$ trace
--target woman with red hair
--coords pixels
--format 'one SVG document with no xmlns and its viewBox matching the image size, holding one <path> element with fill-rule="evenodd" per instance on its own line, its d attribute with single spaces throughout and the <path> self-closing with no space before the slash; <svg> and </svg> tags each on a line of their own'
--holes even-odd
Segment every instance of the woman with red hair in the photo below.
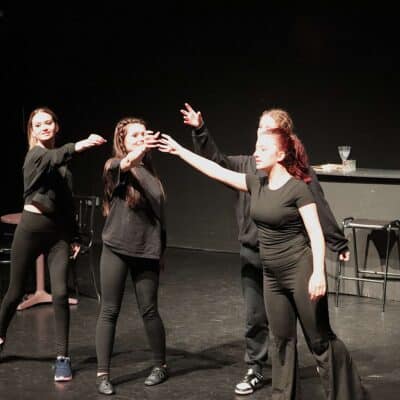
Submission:
<svg viewBox="0 0 400 400">
<path fill-rule="evenodd" d="M 277 400 L 301 399 L 297 355 L 297 320 L 301 325 L 308 345 L 316 361 L 326 395 L 329 400 L 356 400 L 365 399 L 365 394 L 358 373 L 344 344 L 339 340 L 330 328 L 329 319 L 325 265 L 325 243 L 314 199 L 307 184 L 310 179 L 308 172 L 308 163 L 303 145 L 295 134 L 285 129 L 278 128 L 269 130 L 260 129 L 254 155 L 257 169 L 265 172 L 266 176 L 262 177 L 252 174 L 239 173 L 225 168 L 184 148 L 167 135 L 163 135 L 159 147 L 160 151 L 177 155 L 189 164 L 206 175 L 238 190 L 250 192 L 251 198 L 250 214 L 257 227 L 260 245 L 260 253 L 264 274 L 264 295 L 267 314 L 272 338 L 271 355 L 273 369 L 272 376 L 272 399 Z"/>
</svg>

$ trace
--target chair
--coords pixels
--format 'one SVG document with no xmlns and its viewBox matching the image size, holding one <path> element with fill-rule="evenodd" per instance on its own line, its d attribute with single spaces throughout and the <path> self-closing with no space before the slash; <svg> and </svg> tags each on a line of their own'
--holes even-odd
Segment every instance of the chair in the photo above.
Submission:
<svg viewBox="0 0 400 400">
<path fill-rule="evenodd" d="M 0 269 L 1 267 L 0 276 L 0 295 L 2 296 L 5 291 L 5 283 L 6 279 L 4 279 L 3 265 L 11 265 L 11 244 L 15 228 L 18 222 L 18 218 L 19 214 L 7 214 L 0 217 L 1 226 L 0 237 Z"/>
<path fill-rule="evenodd" d="M 75 207 L 75 216 L 82 242 L 81 245 L 81 249 L 77 257 L 71 261 L 73 262 L 72 275 L 77 298 L 80 292 L 77 274 L 77 264 L 80 259 L 85 256 L 88 256 L 88 260 L 91 279 L 95 292 L 95 296 L 99 302 L 100 300 L 100 294 L 97 283 L 92 254 L 92 248 L 94 237 L 94 224 L 96 207 L 98 207 L 100 203 L 99 197 L 94 195 L 79 195 L 77 194 L 73 196 Z"/>
<path fill-rule="evenodd" d="M 400 258 L 400 245 L 399 238 L 400 220 L 394 220 L 390 221 L 386 220 L 369 219 L 348 217 L 342 221 L 343 229 L 351 229 L 353 237 L 354 261 L 354 276 L 345 275 L 344 268 L 344 263 L 339 260 L 337 264 L 336 281 L 336 306 L 338 308 L 340 291 L 340 285 L 342 280 L 351 280 L 357 282 L 357 293 L 360 297 L 362 293 L 360 283 L 365 282 L 377 283 L 382 285 L 382 312 L 385 312 L 387 284 L 389 280 L 400 277 L 400 273 L 389 272 L 389 263 L 390 255 L 395 243 L 397 243 Z M 367 236 L 363 264 L 360 269 L 357 244 L 357 231 L 360 229 L 370 230 Z M 374 269 L 368 269 L 367 262 L 371 240 L 378 252 L 379 259 L 383 261 L 379 267 Z"/>
</svg>

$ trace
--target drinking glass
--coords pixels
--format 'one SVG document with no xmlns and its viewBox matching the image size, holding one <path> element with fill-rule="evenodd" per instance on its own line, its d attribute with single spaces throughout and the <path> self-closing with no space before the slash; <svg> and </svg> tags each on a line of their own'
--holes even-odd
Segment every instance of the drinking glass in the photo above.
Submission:
<svg viewBox="0 0 400 400">
<path fill-rule="evenodd" d="M 344 165 L 345 161 L 346 161 L 350 154 L 351 148 L 351 146 L 347 145 L 340 145 L 339 147 L 338 145 L 338 150 L 340 157 L 342 161 L 342 165 Z"/>
</svg>

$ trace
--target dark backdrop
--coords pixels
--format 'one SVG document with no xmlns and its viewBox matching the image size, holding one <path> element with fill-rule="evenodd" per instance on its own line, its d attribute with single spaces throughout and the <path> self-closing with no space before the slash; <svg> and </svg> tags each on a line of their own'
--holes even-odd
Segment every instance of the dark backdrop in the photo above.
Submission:
<svg viewBox="0 0 400 400">
<path fill-rule="evenodd" d="M 144 117 L 149 128 L 169 133 L 186 145 L 190 145 L 190 129 L 184 126 L 179 111 L 186 100 L 200 110 L 222 149 L 229 154 L 247 154 L 253 150 L 258 117 L 265 108 L 276 107 L 287 109 L 294 119 L 297 131 L 307 147 L 312 163 L 339 162 L 337 144 L 350 144 L 358 167 L 399 169 L 399 143 L 398 92 L 400 80 L 398 72 L 398 35 L 395 15 L 367 15 L 349 11 L 316 16 L 298 16 L 259 7 L 269 2 L 209 7 L 194 3 L 194 10 L 186 10 L 187 3 L 162 5 L 150 2 L 143 5 L 98 4 L 92 8 L 68 8 L 56 3 L 53 7 L 25 5 L 0 11 L 2 92 L 2 151 L 1 164 L 2 178 L 1 213 L 12 212 L 22 209 L 22 181 L 21 168 L 26 150 L 25 125 L 30 111 L 37 106 L 47 105 L 59 115 L 61 124 L 59 142 L 76 141 L 91 132 L 97 132 L 110 140 L 106 146 L 77 156 L 72 164 L 75 180 L 75 192 L 102 195 L 101 175 L 104 162 L 110 154 L 113 129 L 119 118 L 128 115 Z M 171 156 L 156 153 L 154 158 L 168 196 L 169 245 L 235 251 L 238 247 L 236 240 L 237 231 L 233 210 L 233 193 L 221 185 L 209 180 Z M 103 220 L 99 212 L 97 218 L 97 239 L 100 235 Z"/>
</svg>

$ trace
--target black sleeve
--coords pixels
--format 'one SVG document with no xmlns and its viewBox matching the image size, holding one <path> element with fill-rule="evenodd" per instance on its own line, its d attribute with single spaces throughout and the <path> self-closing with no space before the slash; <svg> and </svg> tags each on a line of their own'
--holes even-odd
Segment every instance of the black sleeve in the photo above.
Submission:
<svg viewBox="0 0 400 400">
<path fill-rule="evenodd" d="M 210 133 L 206 125 L 205 124 L 200 128 L 192 131 L 192 138 L 195 152 L 200 155 L 207 158 L 228 169 L 240 172 L 246 172 L 244 164 L 246 164 L 246 159 L 251 157 L 249 156 L 228 156 L 221 152 Z"/>
<path fill-rule="evenodd" d="M 35 146 L 32 150 L 32 160 L 34 164 L 38 171 L 43 171 L 47 169 L 54 169 L 66 164 L 67 162 L 71 160 L 72 156 L 75 152 L 75 143 L 68 143 L 56 149 L 45 149 L 39 146 Z"/>
<path fill-rule="evenodd" d="M 312 180 L 309 184 L 309 188 L 313 195 L 315 200 L 320 221 L 327 247 L 334 252 L 343 252 L 348 250 L 348 241 L 344 235 L 343 230 L 338 225 L 331 209 L 324 195 L 323 190 L 313 169 L 309 168 L 309 174 Z"/>
<path fill-rule="evenodd" d="M 105 178 L 112 189 L 112 191 L 117 187 L 126 183 L 127 177 L 128 172 L 122 172 L 120 166 L 121 160 L 116 158 L 112 158 L 114 159 L 110 159 L 106 162 L 105 171 Z"/>
<path fill-rule="evenodd" d="M 307 184 L 300 180 L 296 186 L 297 192 L 295 196 L 297 209 L 298 208 L 300 208 L 309 204 L 314 204 L 315 200 L 313 195 L 310 190 L 310 189 Z"/>
</svg>

